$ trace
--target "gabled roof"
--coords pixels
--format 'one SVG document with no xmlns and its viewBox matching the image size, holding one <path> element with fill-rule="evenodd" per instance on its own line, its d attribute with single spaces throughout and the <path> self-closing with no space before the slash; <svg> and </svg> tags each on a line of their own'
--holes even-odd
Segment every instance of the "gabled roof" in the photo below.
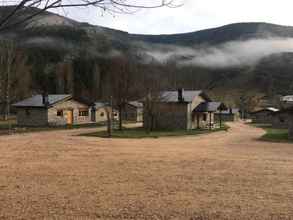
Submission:
<svg viewBox="0 0 293 220">
<path fill-rule="evenodd" d="M 223 110 L 227 109 L 225 105 L 223 103 L 219 102 L 203 102 L 199 104 L 193 111 L 198 112 L 215 112 L 221 109 Z"/>
<path fill-rule="evenodd" d="M 131 101 L 129 102 L 128 103 L 128 104 L 133 106 L 137 108 L 143 108 L 143 104 L 141 102 L 137 101 Z"/>
<path fill-rule="evenodd" d="M 40 108 L 49 107 L 61 101 L 67 100 L 72 98 L 72 96 L 68 94 L 51 94 L 49 95 L 48 96 L 48 102 L 49 100 L 48 106 L 45 106 L 43 103 L 43 96 L 41 95 L 36 95 L 30 98 L 25 99 L 12 105 L 12 106 L 17 107 L 38 107 Z"/>
<path fill-rule="evenodd" d="M 200 90 L 184 90 L 182 95 L 183 95 L 184 102 L 185 102 L 189 103 L 192 102 L 194 98 L 198 96 L 202 96 L 204 98 L 208 101 L 210 101 L 209 97 L 202 91 Z M 178 102 L 178 91 L 165 91 L 161 92 L 161 94 L 162 99 L 161 102 Z"/>
</svg>

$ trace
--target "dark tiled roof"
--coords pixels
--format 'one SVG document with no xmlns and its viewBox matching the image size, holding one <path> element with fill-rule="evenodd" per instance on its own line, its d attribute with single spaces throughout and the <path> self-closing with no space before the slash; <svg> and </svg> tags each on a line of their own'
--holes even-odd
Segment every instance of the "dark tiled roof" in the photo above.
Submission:
<svg viewBox="0 0 293 220">
<path fill-rule="evenodd" d="M 208 99 L 201 90 L 184 90 L 183 93 L 184 102 L 192 102 L 195 97 L 202 95 L 206 97 Z M 162 102 L 178 102 L 178 91 L 163 91 L 165 92 L 161 92 Z"/>
<path fill-rule="evenodd" d="M 12 105 L 15 107 L 45 107 L 45 105 L 43 103 L 43 99 L 42 95 L 35 95 L 34 97 L 28 98 Z M 72 98 L 72 96 L 68 94 L 57 94 L 59 95 L 53 94 L 49 94 L 51 95 L 48 95 L 49 106 L 51 106 L 58 102 L 68 99 Z"/>
<path fill-rule="evenodd" d="M 200 104 L 193 110 L 196 112 L 215 112 L 219 110 L 220 108 L 222 109 L 226 109 L 225 105 L 223 103 L 219 102 L 204 102 Z"/>
<path fill-rule="evenodd" d="M 128 104 L 133 106 L 137 108 L 142 108 L 143 106 L 143 104 L 141 102 L 137 101 L 132 101 L 128 102 Z"/>
</svg>

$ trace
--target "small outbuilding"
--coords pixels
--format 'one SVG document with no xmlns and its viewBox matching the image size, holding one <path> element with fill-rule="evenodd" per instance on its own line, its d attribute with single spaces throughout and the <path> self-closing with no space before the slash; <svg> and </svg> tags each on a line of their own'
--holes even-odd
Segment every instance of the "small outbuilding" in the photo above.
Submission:
<svg viewBox="0 0 293 220">
<path fill-rule="evenodd" d="M 108 120 L 107 116 L 108 118 L 107 114 L 109 114 L 110 118 L 112 113 L 113 114 L 114 121 L 119 119 L 118 112 L 116 109 L 113 109 L 113 113 L 111 110 L 111 106 L 106 102 L 95 102 L 92 108 L 91 109 L 91 118 L 92 122 L 100 123 L 101 122 L 105 122 Z"/>
<path fill-rule="evenodd" d="M 143 103 L 142 103 L 138 101 L 132 101 L 127 103 L 126 103 L 122 112 L 122 119 L 127 121 L 138 122 L 142 122 L 143 120 Z"/>
<path fill-rule="evenodd" d="M 238 108 L 228 108 L 227 110 L 219 111 L 218 110 L 215 114 L 215 121 L 220 121 L 220 119 L 225 122 L 231 122 L 238 121 L 240 118 L 240 112 Z"/>
<path fill-rule="evenodd" d="M 272 124 L 273 114 L 279 111 L 279 109 L 273 107 L 269 107 L 267 108 L 261 109 L 257 111 L 251 112 L 250 115 L 251 119 L 253 123 L 264 124 Z"/>
<path fill-rule="evenodd" d="M 36 95 L 14 104 L 12 106 L 16 109 L 17 115 L 17 125 L 22 126 L 53 126 L 72 125 L 92 123 L 91 122 L 90 110 L 91 104 L 86 102 L 74 99 L 71 95 L 67 94 L 51 94 L 49 95 Z"/>
</svg>

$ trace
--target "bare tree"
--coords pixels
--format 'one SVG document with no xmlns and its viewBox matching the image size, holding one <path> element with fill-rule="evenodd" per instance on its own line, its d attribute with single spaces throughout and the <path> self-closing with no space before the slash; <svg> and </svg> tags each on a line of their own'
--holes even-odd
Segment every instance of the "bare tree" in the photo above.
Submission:
<svg viewBox="0 0 293 220">
<path fill-rule="evenodd" d="M 158 113 L 157 109 L 159 104 L 163 99 L 165 97 L 162 97 L 161 93 L 163 89 L 167 87 L 168 83 L 168 79 L 167 79 L 163 76 L 160 75 L 161 70 L 160 66 L 156 66 L 155 64 L 147 67 L 145 66 L 143 70 L 141 70 L 145 72 L 142 77 L 141 82 L 141 87 L 143 91 L 142 91 L 144 95 L 144 110 L 143 114 L 144 120 L 144 129 L 145 127 L 147 133 L 149 133 L 154 130 L 155 126 L 157 116 L 158 118 Z"/>
<path fill-rule="evenodd" d="M 119 130 L 122 130 L 123 116 L 124 111 L 126 103 L 138 97 L 139 90 L 136 83 L 137 82 L 136 77 L 136 71 L 134 62 L 124 57 L 120 57 L 112 60 L 112 64 L 110 70 L 109 68 L 109 72 L 111 79 L 111 91 L 113 99 L 113 104 L 118 107 L 119 117 Z"/>
<path fill-rule="evenodd" d="M 141 1 L 131 0 L 76 0 L 72 1 L 68 0 L 22 0 L 14 1 L 8 0 L 4 0 L 0 2 L 0 6 L 7 6 L 12 5 L 10 10 L 1 16 L 0 21 L 0 31 L 6 29 L 13 28 L 20 24 L 21 24 L 34 18 L 48 10 L 53 9 L 62 8 L 64 11 L 66 8 L 79 7 L 94 7 L 102 11 L 114 14 L 121 13 L 126 13 L 130 14 L 135 12 L 138 9 L 147 9 L 163 7 L 179 7 L 173 2 L 176 0 L 152 0 L 147 2 L 141 3 Z M 33 8 L 37 8 L 39 10 L 30 10 Z"/>
<path fill-rule="evenodd" d="M 26 57 L 22 51 L 16 48 L 15 44 L 10 41 L 1 41 L 0 44 L 0 102 L 4 103 L 5 109 L 5 120 L 9 119 L 10 110 L 10 106 L 12 102 L 16 101 L 17 99 L 22 98 L 29 93 L 30 89 L 30 69 L 28 65 L 27 67 L 26 61 Z"/>
</svg>

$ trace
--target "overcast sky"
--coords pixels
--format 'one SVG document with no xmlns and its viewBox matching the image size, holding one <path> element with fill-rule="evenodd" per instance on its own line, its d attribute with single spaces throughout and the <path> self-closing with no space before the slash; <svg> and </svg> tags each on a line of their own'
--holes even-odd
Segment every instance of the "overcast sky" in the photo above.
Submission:
<svg viewBox="0 0 293 220">
<path fill-rule="evenodd" d="M 182 7 L 174 9 L 164 8 L 148 10 L 141 10 L 132 15 L 115 15 L 115 16 L 107 14 L 102 15 L 95 9 L 69 9 L 65 15 L 63 11 L 61 14 L 68 16 L 76 20 L 83 21 L 96 25 L 100 25 L 116 29 L 127 31 L 131 33 L 150 34 L 164 34 L 188 32 L 214 27 L 220 26 L 231 23 L 242 22 L 266 22 L 293 26 L 293 0 L 228 0 L 177 0 L 179 4 L 183 1 L 184 5 Z"/>
</svg>

